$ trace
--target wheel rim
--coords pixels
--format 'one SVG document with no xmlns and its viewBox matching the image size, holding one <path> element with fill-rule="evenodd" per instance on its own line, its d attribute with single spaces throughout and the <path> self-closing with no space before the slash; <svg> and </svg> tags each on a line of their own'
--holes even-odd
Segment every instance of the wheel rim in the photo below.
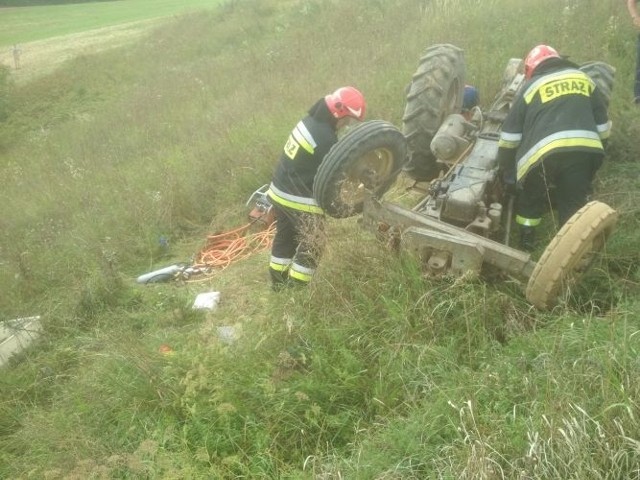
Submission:
<svg viewBox="0 0 640 480">
<path fill-rule="evenodd" d="M 561 289 L 565 291 L 564 296 L 570 295 L 572 290 L 575 288 L 596 262 L 597 259 L 604 248 L 608 237 L 613 232 L 613 227 L 603 230 L 599 235 L 595 236 L 591 242 L 583 246 L 583 253 L 576 258 L 574 262 L 567 271 L 562 280 Z"/>
<path fill-rule="evenodd" d="M 345 172 L 345 176 L 344 180 L 341 184 L 339 192 L 339 197 L 342 203 L 346 205 L 353 206 L 364 201 L 365 193 L 368 191 L 376 193 L 388 180 L 393 175 L 394 159 L 393 152 L 386 148 L 378 148 L 368 152 L 359 158 L 349 170 Z"/>
<path fill-rule="evenodd" d="M 606 229 L 601 234 L 596 236 L 586 247 L 584 252 L 576 261 L 566 278 L 565 281 L 575 283 L 580 280 L 580 278 L 586 274 L 594 263 L 605 245 L 607 239 L 612 230 L 613 229 Z"/>
<path fill-rule="evenodd" d="M 547 309 L 556 305 L 559 298 L 567 299 L 575 286 L 599 258 L 605 249 L 608 238 L 613 234 L 618 218 L 617 212 L 603 202 L 591 201 L 575 213 L 562 227 L 546 248 L 530 276 L 526 289 L 527 300 L 540 309 Z"/>
</svg>

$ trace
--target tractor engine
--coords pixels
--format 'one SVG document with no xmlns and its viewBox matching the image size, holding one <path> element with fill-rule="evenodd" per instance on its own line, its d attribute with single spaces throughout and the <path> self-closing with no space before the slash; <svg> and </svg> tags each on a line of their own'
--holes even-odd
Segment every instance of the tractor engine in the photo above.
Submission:
<svg viewBox="0 0 640 480">
<path fill-rule="evenodd" d="M 452 114 L 444 122 L 431 142 L 431 150 L 439 161 L 449 169 L 445 174 L 431 183 L 428 196 L 423 204 L 419 206 L 418 211 L 446 222 L 464 227 L 484 236 L 499 229 L 503 206 L 497 202 L 498 197 L 492 191 L 496 180 L 498 143 L 499 135 L 494 132 L 480 132 L 482 121 L 479 113 L 468 122 L 461 114 Z"/>
<path fill-rule="evenodd" d="M 466 229 L 483 236 L 488 237 L 500 230 L 503 206 L 500 202 L 503 197 L 497 177 L 498 167 L 497 163 L 498 145 L 501 126 L 510 108 L 513 98 L 524 82 L 524 75 L 519 72 L 521 61 L 517 59 L 511 59 L 505 71 L 502 88 L 487 112 L 483 112 L 479 107 L 475 107 L 471 119 L 467 120 L 461 114 L 450 114 L 441 125 L 431 140 L 430 147 L 431 151 L 443 167 L 443 173 L 429 184 L 429 195 L 416 206 L 414 210 L 440 220 Z"/>
</svg>

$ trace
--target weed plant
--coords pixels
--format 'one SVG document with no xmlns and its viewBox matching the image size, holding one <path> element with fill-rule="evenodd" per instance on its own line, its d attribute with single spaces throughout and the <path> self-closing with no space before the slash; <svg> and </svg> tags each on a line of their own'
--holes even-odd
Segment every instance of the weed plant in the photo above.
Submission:
<svg viewBox="0 0 640 480">
<path fill-rule="evenodd" d="M 330 478 L 607 479 L 640 478 L 639 365 L 638 168 L 640 116 L 630 102 L 635 38 L 621 2 L 588 0 L 400 0 L 228 1 L 216 10 L 172 18 L 133 46 L 74 59 L 50 75 L 16 86 L 9 71 L 0 70 L 0 282 L 2 319 L 40 314 L 45 331 L 39 342 L 0 370 L 0 478 Z M 464 48 L 469 82 L 479 87 L 483 104 L 488 105 L 500 86 L 504 65 L 540 42 L 549 43 L 578 62 L 602 59 L 618 69 L 610 111 L 614 124 L 608 159 L 598 176 L 594 196 L 619 210 L 622 219 L 597 268 L 552 312 L 537 312 L 524 301 L 522 286 L 502 277 L 425 278 L 411 256 L 391 253 L 352 219 L 328 222 L 328 248 L 313 283 L 305 290 L 270 292 L 266 252 L 238 263 L 203 281 L 137 285 L 134 280 L 140 273 L 189 259 L 203 245 L 206 235 L 245 223 L 247 197 L 267 181 L 290 128 L 316 99 L 340 85 L 357 85 L 368 98 L 368 116 L 401 124 L 404 90 L 426 46 L 448 42 Z M 196 294 L 219 290 L 223 301 L 213 313 L 191 309 Z M 223 326 L 236 333 L 232 341 L 219 334 Z"/>
</svg>

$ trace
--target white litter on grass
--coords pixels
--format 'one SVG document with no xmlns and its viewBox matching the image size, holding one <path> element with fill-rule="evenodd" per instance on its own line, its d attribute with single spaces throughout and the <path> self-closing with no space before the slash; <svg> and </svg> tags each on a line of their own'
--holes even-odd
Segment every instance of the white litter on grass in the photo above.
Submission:
<svg viewBox="0 0 640 480">
<path fill-rule="evenodd" d="M 11 357 L 27 348 L 40 335 L 42 328 L 40 321 L 40 316 L 33 316 L 0 322 L 0 367 L 8 362 Z"/>
<path fill-rule="evenodd" d="M 217 329 L 218 335 L 221 341 L 226 344 L 230 344 L 237 340 L 238 334 L 235 327 L 231 326 L 218 326 Z"/>
<path fill-rule="evenodd" d="M 215 310 L 220 302 L 220 292 L 205 292 L 197 295 L 192 308 L 195 309 L 202 309 Z"/>
<path fill-rule="evenodd" d="M 221 295 L 220 292 L 205 292 L 197 295 L 193 305 L 193 309 L 198 309 L 215 310 L 219 304 Z M 232 326 L 218 326 L 216 329 L 219 339 L 226 344 L 232 344 L 238 339 L 239 333 L 236 327 Z"/>
</svg>

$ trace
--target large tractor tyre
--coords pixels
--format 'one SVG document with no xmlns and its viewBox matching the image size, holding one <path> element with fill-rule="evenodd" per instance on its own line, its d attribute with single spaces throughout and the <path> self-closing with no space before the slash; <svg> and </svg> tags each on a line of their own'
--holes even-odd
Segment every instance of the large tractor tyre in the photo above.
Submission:
<svg viewBox="0 0 640 480">
<path fill-rule="evenodd" d="M 363 123 L 352 129 L 333 146 L 323 160 L 316 174 L 313 187 L 314 198 L 327 215 L 336 218 L 346 218 L 362 212 L 366 192 L 369 191 L 373 196 L 380 197 L 391 187 L 400 172 L 406 156 L 406 141 L 400 130 L 390 123 L 382 120 L 371 120 Z"/>
<path fill-rule="evenodd" d="M 603 249 L 607 239 L 614 230 L 618 217 L 617 212 L 604 203 L 592 201 L 579 210 L 566 222 L 547 247 L 535 267 L 526 287 L 526 297 L 529 302 L 538 308 L 543 310 L 552 308 L 556 303 L 559 296 L 569 287 L 576 284 L 592 264 L 597 253 Z"/>
<path fill-rule="evenodd" d="M 440 170 L 437 160 L 431 151 L 430 144 L 438 129 L 449 114 L 461 112 L 464 93 L 465 79 L 465 67 L 463 50 L 450 44 L 440 44 L 429 47 L 420 59 L 418 68 L 408 89 L 406 104 L 403 117 L 403 132 L 408 141 L 409 155 L 403 171 L 415 181 L 428 181 L 436 177 Z"/>
<path fill-rule="evenodd" d="M 612 66 L 604 62 L 595 61 L 586 63 L 580 66 L 580 70 L 589 75 L 596 84 L 603 95 L 607 108 L 610 102 L 614 84 L 615 68 Z"/>
</svg>

